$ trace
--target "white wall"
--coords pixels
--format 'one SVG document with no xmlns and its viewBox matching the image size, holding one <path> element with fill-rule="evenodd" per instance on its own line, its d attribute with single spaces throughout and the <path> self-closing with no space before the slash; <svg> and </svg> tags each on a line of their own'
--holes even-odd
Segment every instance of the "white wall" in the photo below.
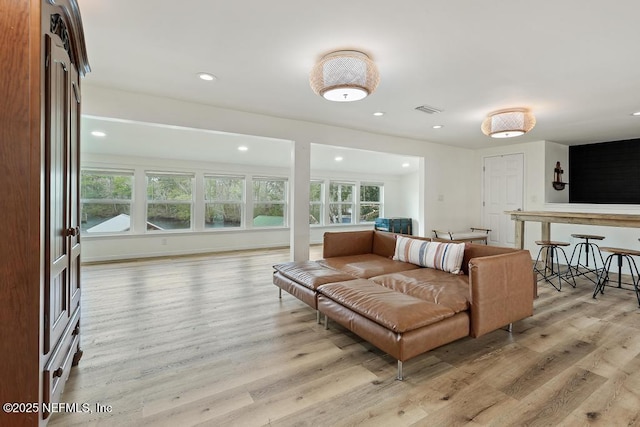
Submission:
<svg viewBox="0 0 640 427">
<path fill-rule="evenodd" d="M 390 213 L 415 218 L 420 227 L 413 234 L 428 235 L 431 229 L 442 226 L 449 228 L 464 228 L 476 224 L 480 216 L 479 197 L 474 188 L 479 173 L 470 172 L 475 165 L 474 151 L 427 142 L 320 124 L 248 113 L 142 94 L 108 89 L 85 84 L 83 88 L 83 114 L 95 116 L 212 130 L 321 144 L 414 156 L 421 158 L 425 168 L 419 174 L 421 180 L 417 185 L 419 193 L 413 196 L 418 200 L 418 206 L 405 211 L 395 207 L 403 203 L 402 196 L 393 206 Z M 85 242 L 83 257 L 86 262 L 91 254 Z M 280 241 L 280 237 L 269 235 L 268 241 Z M 318 240 L 313 232 L 311 238 L 312 242 Z M 289 245 L 289 240 L 283 239 L 284 245 Z"/>
</svg>

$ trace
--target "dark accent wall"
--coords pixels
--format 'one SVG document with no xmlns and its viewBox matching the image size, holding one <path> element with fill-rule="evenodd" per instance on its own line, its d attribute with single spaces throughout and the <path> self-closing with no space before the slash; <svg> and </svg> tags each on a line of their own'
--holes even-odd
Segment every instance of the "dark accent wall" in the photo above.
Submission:
<svg viewBox="0 0 640 427">
<path fill-rule="evenodd" d="M 569 203 L 622 204 L 640 204 L 640 139 L 626 140 L 574 146 L 569 146 Z"/>
</svg>

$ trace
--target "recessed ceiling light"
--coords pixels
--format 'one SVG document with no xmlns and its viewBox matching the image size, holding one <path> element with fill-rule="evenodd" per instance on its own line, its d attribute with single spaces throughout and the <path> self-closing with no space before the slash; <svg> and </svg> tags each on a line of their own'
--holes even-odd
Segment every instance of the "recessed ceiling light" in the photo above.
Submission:
<svg viewBox="0 0 640 427">
<path fill-rule="evenodd" d="M 376 116 L 382 116 L 386 113 L 379 111 L 378 112 L 374 112 L 373 115 Z"/>
<path fill-rule="evenodd" d="M 98 137 L 105 137 L 106 135 L 107 134 L 103 131 L 93 131 L 92 130 L 91 135 Z"/>
<path fill-rule="evenodd" d="M 344 158 L 340 156 L 336 156 L 334 160 L 338 162 L 342 161 L 343 159 Z"/>
<path fill-rule="evenodd" d="M 410 167 L 410 163 L 406 162 L 407 163 L 403 163 L 402 166 L 403 168 L 407 168 Z"/>
<path fill-rule="evenodd" d="M 431 127 L 434 129 L 439 129 L 443 128 L 443 125 L 435 125 Z"/>
<path fill-rule="evenodd" d="M 248 147 L 244 146 L 239 146 L 237 149 L 240 151 L 248 151 Z"/>
<path fill-rule="evenodd" d="M 633 116 L 640 116 L 640 111 L 632 113 Z"/>
<path fill-rule="evenodd" d="M 213 81 L 217 80 L 216 76 L 212 75 L 213 74 L 207 73 L 202 72 L 197 74 L 200 79 L 207 81 Z"/>
</svg>

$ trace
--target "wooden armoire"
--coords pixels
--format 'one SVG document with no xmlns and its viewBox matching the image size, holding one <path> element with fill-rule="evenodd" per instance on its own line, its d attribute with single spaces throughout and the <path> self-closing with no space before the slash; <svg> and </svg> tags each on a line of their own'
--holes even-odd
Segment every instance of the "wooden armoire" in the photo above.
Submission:
<svg viewBox="0 0 640 427">
<path fill-rule="evenodd" d="M 0 246 L 0 403 L 5 405 L 0 412 L 0 426 L 44 426 L 52 416 L 46 410 L 58 400 L 71 369 L 80 360 L 80 252 L 79 215 L 80 79 L 89 69 L 80 14 L 76 0 L 0 0 L 0 77 L 0 211 L 4 226 Z"/>
</svg>

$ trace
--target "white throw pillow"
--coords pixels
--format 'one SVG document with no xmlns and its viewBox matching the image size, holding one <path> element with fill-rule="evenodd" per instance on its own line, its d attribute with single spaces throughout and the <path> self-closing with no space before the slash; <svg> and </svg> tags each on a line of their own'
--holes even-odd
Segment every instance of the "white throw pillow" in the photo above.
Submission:
<svg viewBox="0 0 640 427">
<path fill-rule="evenodd" d="M 397 236 L 394 256 L 393 259 L 418 265 L 424 267 L 432 268 L 456 274 L 460 274 L 464 253 L 465 243 L 454 243 L 432 242 L 409 238 L 401 236 Z"/>
</svg>

